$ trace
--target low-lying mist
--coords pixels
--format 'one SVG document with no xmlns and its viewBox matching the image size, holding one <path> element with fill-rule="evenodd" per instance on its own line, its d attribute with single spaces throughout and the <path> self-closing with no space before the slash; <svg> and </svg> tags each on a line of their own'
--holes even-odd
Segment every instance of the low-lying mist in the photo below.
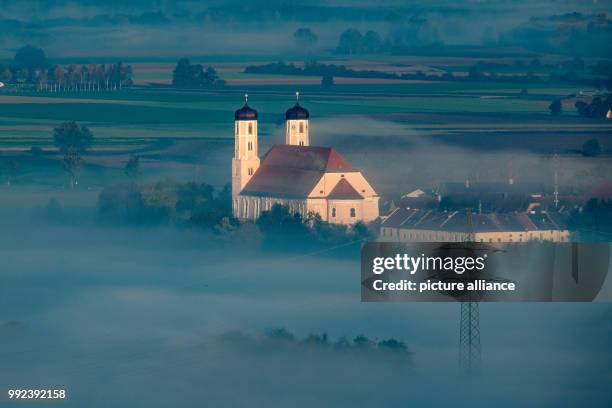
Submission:
<svg viewBox="0 0 612 408">
<path fill-rule="evenodd" d="M 196 405 L 233 406 L 244 404 L 275 406 L 395 405 L 408 402 L 446 405 L 459 402 L 488 407 L 493 399 L 501 406 L 532 405 L 577 404 L 585 398 L 604 406 L 609 396 L 607 373 L 612 357 L 607 340 L 612 333 L 608 304 L 529 304 L 517 305 L 487 304 L 480 307 L 484 366 L 480 378 L 465 378 L 458 373 L 456 364 L 459 306 L 454 304 L 369 304 L 360 302 L 359 258 L 334 257 L 334 252 L 294 254 L 252 251 L 237 245 L 216 242 L 214 234 L 172 227 L 103 227 L 83 222 L 61 223 L 46 221 L 34 216 L 51 196 L 63 203 L 66 213 L 77 216 L 92 200 L 78 192 L 33 194 L 15 188 L 10 194 L 22 207 L 0 202 L 0 256 L 2 260 L 0 294 L 1 383 L 23 386 L 67 386 L 71 398 L 65 406 L 134 406 Z M 364 352 L 336 346 L 343 336 L 350 342 L 361 334 L 376 342 L 391 338 L 404 343 L 411 356 L 380 351 Z M 294 339 L 266 334 L 276 327 L 292 334 Z M 321 333 L 328 333 L 323 345 Z"/>
<path fill-rule="evenodd" d="M 368 116 L 350 115 L 311 120 L 310 139 L 312 145 L 332 146 L 349 159 L 353 165 L 363 171 L 369 181 L 380 194 L 387 195 L 404 194 L 418 188 L 425 189 L 434 188 L 444 182 L 507 182 L 512 178 L 513 182 L 541 186 L 543 191 L 550 192 L 554 189 L 554 174 L 557 167 L 560 191 L 581 194 L 604 182 L 612 180 L 612 160 L 607 156 L 596 158 L 583 157 L 579 152 L 582 144 L 592 136 L 586 135 L 575 135 L 570 138 L 551 137 L 518 133 L 484 132 L 480 135 L 445 135 L 438 131 L 416 129 L 408 123 L 377 119 Z M 285 128 L 278 128 L 272 139 L 277 143 L 282 143 Z M 609 152 L 611 138 L 600 138 L 604 151 Z M 553 159 L 553 154 L 558 154 L 558 165 Z"/>
<path fill-rule="evenodd" d="M 381 4 L 369 2 L 313 1 L 292 2 L 278 1 L 220 1 L 203 3 L 190 1 L 172 2 L 94 2 L 82 1 L 65 1 L 5 2 L 0 12 L 0 26 L 6 28 L 0 38 L 0 48 L 7 50 L 21 46 L 28 42 L 44 47 L 53 57 L 127 56 L 131 57 L 154 56 L 159 57 L 214 54 L 273 55 L 284 53 L 307 56 L 328 51 L 336 47 L 340 33 L 349 28 L 377 31 L 386 42 L 401 47 L 417 47 L 443 43 L 448 45 L 467 44 L 471 45 L 494 44 L 504 35 L 529 23 L 531 18 L 577 12 L 587 15 L 609 11 L 610 5 L 604 2 L 584 2 L 576 1 L 554 2 L 550 0 L 502 2 L 493 1 L 487 2 L 472 1 L 462 2 L 440 1 L 434 2 L 416 1 L 410 2 L 392 1 Z M 319 39 L 310 50 L 297 49 L 292 37 L 296 28 L 311 27 Z M 519 38 L 513 45 L 529 46 L 529 42 Z M 555 35 L 553 30 L 542 35 Z M 552 43 L 546 46 L 554 48 Z"/>
</svg>

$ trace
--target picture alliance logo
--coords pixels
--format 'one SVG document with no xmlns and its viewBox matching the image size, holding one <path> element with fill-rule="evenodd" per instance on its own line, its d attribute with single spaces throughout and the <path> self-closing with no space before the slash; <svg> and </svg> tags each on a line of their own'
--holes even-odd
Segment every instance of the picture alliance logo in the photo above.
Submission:
<svg viewBox="0 0 612 408">
<path fill-rule="evenodd" d="M 393 257 L 377 257 L 373 258 L 372 267 L 372 271 L 376 276 L 388 271 L 404 271 L 413 275 L 420 271 L 443 272 L 454 272 L 459 275 L 473 271 L 481 271 L 485 269 L 486 265 L 487 253 L 477 257 L 468 256 L 462 257 L 425 256 L 425 253 L 418 256 L 411 256 L 407 254 L 397 254 Z"/>
</svg>

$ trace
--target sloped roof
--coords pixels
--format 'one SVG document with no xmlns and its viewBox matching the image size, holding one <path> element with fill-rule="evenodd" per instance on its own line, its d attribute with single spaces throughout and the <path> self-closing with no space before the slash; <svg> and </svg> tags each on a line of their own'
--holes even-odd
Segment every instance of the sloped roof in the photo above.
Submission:
<svg viewBox="0 0 612 408">
<path fill-rule="evenodd" d="M 336 185 L 329 194 L 327 198 L 332 199 L 340 200 L 347 199 L 345 200 L 354 199 L 359 199 L 363 198 L 347 180 L 343 178 L 341 178 Z"/>
<path fill-rule="evenodd" d="M 382 223 L 381 227 L 459 232 L 468 232 L 468 220 L 466 211 L 438 212 L 399 207 L 390 214 Z M 534 214 L 526 213 L 513 213 L 501 214 L 497 213 L 477 214 L 472 214 L 472 227 L 475 232 L 486 232 L 509 231 L 517 232 L 556 229 L 563 229 L 567 228 L 561 216 L 543 212 Z"/>
<path fill-rule="evenodd" d="M 358 171 L 332 148 L 324 147 L 285 145 L 274 145 L 263 158 L 260 166 L 241 192 L 240 195 L 268 196 L 282 198 L 306 198 L 324 174 L 329 172 L 334 173 L 354 172 Z"/>
<path fill-rule="evenodd" d="M 263 158 L 262 165 L 289 168 L 293 168 L 311 171 L 336 172 L 347 172 L 356 171 L 349 163 L 332 148 L 327 147 L 305 146 L 279 144 L 272 147 Z"/>
<path fill-rule="evenodd" d="M 390 227 L 397 228 L 402 227 L 414 216 L 419 213 L 419 210 L 406 208 L 407 207 L 399 207 L 394 210 L 391 213 L 383 222 L 382 226 L 386 227 Z"/>
</svg>

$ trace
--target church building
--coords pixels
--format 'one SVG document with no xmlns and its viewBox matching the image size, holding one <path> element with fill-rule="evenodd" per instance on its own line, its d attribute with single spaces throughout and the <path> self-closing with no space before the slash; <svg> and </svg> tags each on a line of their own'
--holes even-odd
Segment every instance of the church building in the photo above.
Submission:
<svg viewBox="0 0 612 408">
<path fill-rule="evenodd" d="M 361 173 L 332 148 L 326 147 L 310 146 L 309 129 L 309 112 L 299 104 L 299 99 L 295 105 L 286 111 L 285 144 L 276 144 L 260 159 L 258 152 L 258 113 L 246 103 L 235 112 L 235 148 L 232 163 L 232 189 L 233 213 L 236 218 L 256 220 L 262 212 L 268 210 L 276 203 L 287 206 L 292 213 L 300 213 L 304 218 L 310 213 L 318 213 L 322 220 L 338 224 L 352 224 L 358 221 L 369 222 L 379 217 L 378 195 Z"/>
</svg>

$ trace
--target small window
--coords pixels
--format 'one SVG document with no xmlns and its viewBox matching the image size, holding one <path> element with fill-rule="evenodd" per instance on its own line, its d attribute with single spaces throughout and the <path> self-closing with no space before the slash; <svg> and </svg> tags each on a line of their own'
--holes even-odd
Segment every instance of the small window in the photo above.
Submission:
<svg viewBox="0 0 612 408">
<path fill-rule="evenodd" d="M 304 132 L 304 126 L 303 122 L 300 122 L 299 127 L 299 132 L 302 133 Z"/>
<path fill-rule="evenodd" d="M 248 142 L 248 150 L 251 151 L 253 150 L 253 144 L 252 142 Z"/>
<path fill-rule="evenodd" d="M 354 217 L 352 218 L 356 217 L 356 213 L 355 208 L 351 208 L 350 211 L 350 217 Z"/>
<path fill-rule="evenodd" d="M 253 175 L 254 173 L 253 168 L 249 168 L 248 171 L 248 175 Z"/>
<path fill-rule="evenodd" d="M 336 217 L 336 208 L 332 208 L 332 217 Z"/>
<path fill-rule="evenodd" d="M 249 123 L 248 126 L 248 134 L 251 135 L 253 134 L 253 127 L 252 123 Z"/>
<path fill-rule="evenodd" d="M 300 141 L 299 144 L 300 146 L 304 146 L 304 142 L 302 141 Z"/>
</svg>

